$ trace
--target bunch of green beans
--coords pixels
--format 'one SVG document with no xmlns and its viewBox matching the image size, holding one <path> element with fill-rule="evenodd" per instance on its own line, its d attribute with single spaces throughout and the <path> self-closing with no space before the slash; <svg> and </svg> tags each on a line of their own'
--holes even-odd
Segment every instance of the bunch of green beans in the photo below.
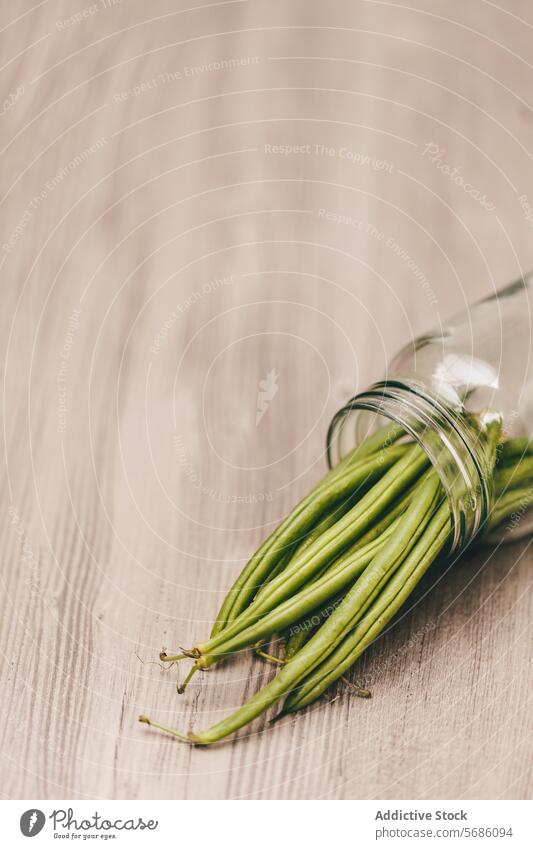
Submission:
<svg viewBox="0 0 533 849">
<path fill-rule="evenodd" d="M 167 663 L 189 658 L 194 662 L 179 691 L 183 692 L 193 674 L 250 647 L 261 648 L 277 636 L 286 649 L 282 658 L 259 652 L 280 666 L 276 676 L 233 714 L 201 733 L 181 733 L 141 715 L 140 720 L 188 742 L 203 745 L 214 743 L 248 724 L 283 699 L 283 706 L 275 719 L 303 708 L 315 701 L 352 666 L 398 612 L 430 566 L 449 549 L 451 527 L 449 507 L 439 479 L 423 450 L 399 426 L 390 424 L 366 440 L 338 463 L 304 498 L 253 555 L 224 600 L 209 638 L 173 656 L 162 652 L 159 658 Z M 533 442 L 524 438 L 500 441 L 500 431 L 493 428 L 485 437 L 488 456 L 493 458 L 494 504 L 487 526 L 496 528 L 533 500 Z M 371 695 L 361 689 L 359 695 Z"/>
</svg>

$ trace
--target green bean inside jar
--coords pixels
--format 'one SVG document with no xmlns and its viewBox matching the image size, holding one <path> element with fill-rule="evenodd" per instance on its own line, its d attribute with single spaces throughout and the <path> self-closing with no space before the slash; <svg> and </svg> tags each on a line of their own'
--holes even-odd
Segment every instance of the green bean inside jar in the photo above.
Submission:
<svg viewBox="0 0 533 849">
<path fill-rule="evenodd" d="M 139 720 L 193 744 L 214 744 L 278 705 L 276 719 L 306 707 L 322 696 L 360 657 L 402 607 L 434 561 L 456 559 L 465 548 L 482 539 L 529 533 L 533 526 L 533 376 L 532 353 L 533 276 L 527 276 L 410 344 L 393 361 L 385 379 L 352 398 L 333 418 L 327 437 L 328 472 L 255 552 L 227 594 L 208 638 L 174 655 L 160 653 L 162 662 L 190 661 L 191 666 L 179 689 L 183 693 L 192 676 L 249 647 L 274 664 L 277 671 L 271 681 L 229 716 L 205 731 L 182 733 L 142 715 Z M 266 650 L 273 638 L 279 651 L 274 655 Z M 358 696 L 369 697 L 367 689 L 353 687 Z"/>
</svg>

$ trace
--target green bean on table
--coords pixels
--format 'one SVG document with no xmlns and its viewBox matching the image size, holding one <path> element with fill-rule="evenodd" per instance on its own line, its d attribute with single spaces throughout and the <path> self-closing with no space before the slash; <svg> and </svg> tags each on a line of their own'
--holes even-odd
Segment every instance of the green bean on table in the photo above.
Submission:
<svg viewBox="0 0 533 849">
<path fill-rule="evenodd" d="M 412 446 L 349 511 L 301 554 L 293 559 L 285 570 L 267 585 L 264 595 L 254 601 L 229 625 L 207 642 L 196 647 L 199 654 L 206 654 L 229 637 L 240 631 L 244 622 L 251 624 L 262 614 L 270 610 L 290 596 L 353 541 L 367 530 L 380 514 L 396 497 L 429 463 L 427 456 L 418 446 Z M 354 479 L 360 480 L 361 472 L 353 472 Z M 365 468 L 364 475 L 369 474 Z"/>
<path fill-rule="evenodd" d="M 219 613 L 211 634 L 213 638 L 235 618 L 246 607 L 288 548 L 295 543 L 301 541 L 317 520 L 331 505 L 349 496 L 360 487 L 385 471 L 405 450 L 405 446 L 393 447 L 384 450 L 379 462 L 363 457 L 360 463 L 354 453 L 354 463 L 343 464 L 340 473 L 334 468 L 289 515 L 270 536 L 251 559 L 231 589 Z"/>
<path fill-rule="evenodd" d="M 442 486 L 424 451 L 398 425 L 387 425 L 360 445 L 331 470 L 292 511 L 250 559 L 226 597 L 209 638 L 176 655 L 160 654 L 163 661 L 190 658 L 194 661 L 180 691 L 195 673 L 248 648 L 262 646 L 277 636 L 285 639 L 285 657 L 265 655 L 281 667 L 273 679 L 235 712 L 205 731 L 182 733 L 141 715 L 140 720 L 190 743 L 205 745 L 217 742 L 256 719 L 280 700 L 285 700 L 278 717 L 300 710 L 316 700 L 357 661 L 396 615 L 433 562 L 446 555 L 451 532 L 450 510 Z M 495 463 L 493 474 L 494 501 L 486 525 L 490 529 L 523 512 L 533 501 L 533 439 L 503 440 L 493 424 L 486 437 L 488 462 Z"/>
</svg>

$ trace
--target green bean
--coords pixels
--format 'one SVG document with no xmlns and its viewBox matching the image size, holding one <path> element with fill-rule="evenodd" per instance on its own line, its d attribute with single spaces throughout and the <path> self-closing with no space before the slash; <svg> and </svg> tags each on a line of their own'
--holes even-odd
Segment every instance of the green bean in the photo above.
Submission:
<svg viewBox="0 0 533 849">
<path fill-rule="evenodd" d="M 284 659 L 286 662 L 296 655 L 297 653 L 319 628 L 323 622 L 340 603 L 344 595 L 340 595 L 325 605 L 321 605 L 310 612 L 306 618 L 302 618 L 289 629 L 285 648 Z"/>
<path fill-rule="evenodd" d="M 283 547 L 279 545 L 279 540 L 284 537 L 301 512 L 311 503 L 319 492 L 344 471 L 355 453 L 355 449 L 343 459 L 342 463 L 338 465 L 323 477 L 266 539 L 249 560 L 229 591 L 218 613 L 211 632 L 211 638 L 217 635 L 238 613 L 231 614 L 237 610 L 242 596 L 245 594 L 248 583 L 252 581 L 255 573 L 259 572 L 259 567 L 268 553 L 272 554 L 276 544 L 275 554 L 279 554 Z M 278 567 L 272 567 L 270 573 L 267 567 L 260 571 L 272 577 L 280 570 L 278 562 Z M 285 564 L 293 550 L 294 543 L 288 543 L 291 547 L 289 552 L 282 558 Z M 253 580 L 253 588 L 257 589 L 257 583 Z"/>
<path fill-rule="evenodd" d="M 177 737 L 201 745 L 207 745 L 220 740 L 252 721 L 285 696 L 329 654 L 334 650 L 339 641 L 353 624 L 372 592 L 397 564 L 397 556 L 400 543 L 408 544 L 421 521 L 425 519 L 434 502 L 438 481 L 428 480 L 405 514 L 398 533 L 392 534 L 386 544 L 379 551 L 369 566 L 348 592 L 342 602 L 313 637 L 278 673 L 275 678 L 234 713 L 200 734 L 190 732 L 185 735 L 159 723 L 155 723 L 145 716 L 140 717 L 140 721 L 150 724 Z"/>
<path fill-rule="evenodd" d="M 283 560 L 283 565 L 281 569 L 276 568 L 270 578 L 264 583 L 259 592 L 254 599 L 254 601 L 259 600 L 264 595 L 269 583 L 281 573 L 290 563 L 293 557 L 299 556 L 302 552 L 307 550 L 318 538 L 322 534 L 334 525 L 353 505 L 353 498 L 350 498 L 344 503 L 337 507 L 325 516 L 290 553 L 290 555 Z M 314 576 L 312 580 L 316 580 L 321 577 L 329 567 L 329 564 Z"/>
<path fill-rule="evenodd" d="M 282 557 L 278 562 L 276 566 L 274 567 L 263 585 L 264 586 L 278 575 L 287 567 L 291 560 L 294 554 L 295 550 L 297 546 L 292 546 Z"/>
<path fill-rule="evenodd" d="M 450 534 L 449 507 L 445 502 L 435 513 L 419 541 L 387 584 L 385 588 L 352 632 L 348 634 L 335 651 L 331 654 L 302 681 L 300 686 L 289 695 L 279 716 L 301 709 L 319 698 L 334 681 L 341 677 L 382 631 L 385 626 L 403 605 L 417 584 L 445 546 Z"/>
<path fill-rule="evenodd" d="M 355 457 L 358 460 L 386 449 L 406 435 L 405 429 L 401 426 L 393 422 L 387 422 L 385 425 L 363 439 L 359 444 L 336 463 L 332 470 L 341 469 L 347 463 L 352 462 Z"/>
<path fill-rule="evenodd" d="M 418 446 L 414 444 L 401 458 L 397 458 L 385 474 L 363 496 L 328 532 L 323 534 L 301 557 L 295 557 L 283 577 L 278 579 L 278 584 L 282 584 L 290 575 L 300 572 L 303 560 L 314 557 L 333 540 L 334 544 L 329 554 L 336 554 L 345 548 L 347 544 L 359 538 L 367 531 L 371 531 L 373 520 L 379 516 L 382 511 L 390 506 L 415 478 L 419 477 L 421 473 L 429 464 L 428 458 Z M 270 586 L 269 593 L 274 589 Z"/>
<path fill-rule="evenodd" d="M 262 615 L 281 603 L 292 595 L 326 564 L 330 562 L 350 544 L 370 528 L 371 524 L 428 465 L 429 461 L 422 449 L 415 445 L 408 449 L 407 453 L 399 460 L 389 470 L 343 518 L 327 531 L 300 556 L 293 559 L 287 568 L 270 583 L 268 595 L 251 604 L 240 616 L 214 638 L 196 646 L 193 652 L 198 655 L 207 655 L 227 639 L 236 635 L 246 626 L 250 625 Z"/>
<path fill-rule="evenodd" d="M 494 529 L 508 519 L 512 518 L 513 513 L 519 512 L 522 516 L 533 503 L 533 484 L 527 488 L 509 489 L 496 500 L 489 517 L 488 524 L 489 531 Z"/>
<path fill-rule="evenodd" d="M 319 580 L 306 586 L 257 620 L 252 622 L 233 635 L 227 635 L 223 640 L 226 630 L 221 633 L 217 646 L 210 645 L 208 651 L 202 652 L 202 646 L 198 647 L 202 655 L 197 661 L 200 668 L 207 668 L 217 659 L 261 641 L 286 627 L 297 619 L 318 606 L 326 604 L 331 597 L 336 594 L 361 574 L 397 527 L 393 524 L 384 534 L 347 558 L 340 558 L 335 567 L 330 570 Z"/>
<path fill-rule="evenodd" d="M 288 566 L 293 558 L 309 548 L 322 533 L 334 525 L 353 505 L 356 496 L 352 495 L 324 516 L 307 534 L 303 539 L 295 543 L 289 553 L 283 560 L 282 568 L 276 568 L 254 598 L 254 602 L 264 596 L 270 582 Z"/>
<path fill-rule="evenodd" d="M 381 535 L 393 522 L 397 518 L 404 512 L 411 502 L 412 499 L 421 486 L 433 473 L 432 468 L 425 472 L 404 492 L 391 505 L 382 517 L 374 524 L 347 549 L 345 553 L 347 555 Z"/>
<path fill-rule="evenodd" d="M 279 549 L 280 537 L 289 531 L 291 524 L 305 507 L 310 504 L 320 491 L 343 473 L 355 461 L 366 458 L 377 451 L 391 445 L 406 433 L 397 425 L 388 423 L 372 436 L 356 447 L 340 460 L 296 506 L 286 518 L 264 542 L 249 561 L 226 596 L 217 616 L 211 634 L 212 638 L 246 607 L 247 584 L 251 582 L 253 587 L 257 588 L 259 577 L 269 573 L 270 560 L 259 570 L 261 562 L 274 546 Z"/>
<path fill-rule="evenodd" d="M 282 573 L 277 584 L 278 588 L 274 599 L 269 598 L 273 580 L 268 581 L 254 600 L 243 613 L 230 623 L 215 636 L 210 638 L 208 646 L 216 646 L 230 637 L 239 633 L 247 625 L 251 625 L 261 615 L 271 609 L 276 603 L 280 603 L 307 582 L 306 573 L 301 570 L 295 573 L 292 560 L 300 557 L 302 553 L 310 549 L 319 536 L 315 528 L 310 533 L 310 539 L 306 538 L 298 546 L 294 556 L 284 560 Z M 399 512 L 397 503 L 388 515 L 365 533 L 359 543 L 354 543 L 348 552 L 355 551 L 362 543 L 376 538 L 384 528 L 388 526 L 394 517 Z M 310 576 L 310 580 L 315 580 L 331 567 L 331 563 L 326 560 L 319 569 Z M 195 657 L 206 655 L 206 643 L 184 654 Z M 322 530 L 332 524 L 332 519 L 336 519 L 336 510 L 333 515 L 326 516 L 318 530 Z M 183 658 L 183 654 L 166 656 L 162 659 L 169 661 Z M 213 664 L 214 658 L 204 658 L 202 664 L 204 668 Z M 384 459 L 389 462 L 391 449 L 383 449 L 388 451 L 390 455 Z M 185 683 L 180 689 L 180 693 L 184 692 Z M 404 497 L 404 502 L 407 502 L 407 492 Z M 402 446 L 403 452 L 407 446 Z"/>
<path fill-rule="evenodd" d="M 527 455 L 533 450 L 533 440 L 529 438 L 517 438 L 503 443 L 502 444 L 502 455 L 507 464 L 497 466 L 494 475 L 494 496 L 493 503 L 487 523 L 487 529 L 492 530 L 509 518 L 517 510 L 523 515 L 533 502 L 533 457 Z M 507 451 L 503 450 L 510 445 Z"/>
<path fill-rule="evenodd" d="M 394 530 L 394 522 L 388 522 L 378 537 L 372 535 L 364 546 L 354 545 L 327 568 L 327 575 L 308 583 L 298 592 L 263 615 L 242 624 L 242 617 L 230 628 L 224 630 L 216 639 L 217 646 L 210 652 L 202 652 L 202 645 L 186 655 L 196 659 L 196 671 L 201 668 L 206 669 L 219 659 L 234 651 L 262 642 L 294 621 L 292 611 L 298 606 L 302 615 L 318 605 L 324 605 L 338 588 L 344 587 L 364 570 L 375 554 Z M 184 683 L 178 692 L 183 693 L 186 685 Z M 172 660 L 174 656 L 169 656 L 164 660 Z M 215 640 L 210 640 L 210 649 Z M 194 672 L 187 677 L 188 681 Z"/>
<path fill-rule="evenodd" d="M 204 732 L 183 734 L 142 716 L 138 719 L 186 741 L 202 745 L 213 744 L 252 721 L 284 697 L 285 701 L 278 717 L 303 708 L 312 703 L 361 656 L 401 608 L 432 562 L 443 554 L 452 529 L 448 503 L 442 503 L 442 485 L 421 448 L 413 442 L 393 444 L 406 433 L 394 424 L 371 436 L 341 460 L 292 511 L 250 559 L 223 603 L 210 639 L 184 654 L 196 660 L 181 689 L 196 671 L 249 646 L 265 645 L 274 634 L 289 633 L 285 660 L 272 658 L 283 665 L 275 678 L 236 711 Z M 479 434 L 480 445 L 493 472 L 494 498 L 486 526 L 490 531 L 510 518 L 521 517 L 533 502 L 533 439 L 517 437 L 499 444 L 502 422 L 489 412 L 465 417 Z"/>
<path fill-rule="evenodd" d="M 497 458 L 497 465 L 501 466 L 524 459 L 529 456 L 533 455 L 533 439 L 530 437 L 516 437 L 501 442 L 498 447 Z"/>
<path fill-rule="evenodd" d="M 368 531 L 347 549 L 342 555 L 345 558 L 353 554 L 381 535 L 404 510 L 413 491 L 413 487 L 389 510 L 385 517 L 378 522 Z M 353 504 L 347 507 L 345 503 L 325 516 L 296 548 L 292 553 L 292 557 L 299 556 L 305 551 L 320 537 L 323 532 L 333 526 Z M 320 579 L 325 572 L 337 566 L 338 558 L 331 563 L 326 563 L 324 567 L 311 578 L 312 582 Z M 268 581 L 255 598 L 254 602 L 260 600 L 268 593 Z M 284 569 L 291 562 L 291 556 L 284 563 Z"/>
<path fill-rule="evenodd" d="M 342 556 L 346 558 L 382 534 L 405 509 L 415 489 L 421 483 L 417 482 L 392 506 L 385 516 L 351 546 L 346 551 Z M 319 618 L 321 622 L 325 618 L 323 608 L 319 608 L 307 616 L 305 620 L 301 620 L 293 625 L 285 632 L 284 639 L 286 644 L 285 649 L 285 660 L 290 659 L 312 635 L 318 626 L 309 626 L 309 619 Z M 328 570 L 332 568 L 338 563 L 338 558 L 332 565 L 328 564 L 313 580 L 317 580 Z M 329 611 L 332 603 L 336 606 L 336 602 L 331 602 L 325 610 Z M 339 596 L 338 602 L 343 597 Z"/>
<path fill-rule="evenodd" d="M 421 479 L 417 482 L 402 496 L 398 500 L 385 515 L 381 521 L 377 523 L 365 534 L 360 538 L 344 553 L 343 558 L 347 558 L 359 548 L 381 535 L 406 508 L 416 489 L 432 472 L 426 472 Z M 286 639 L 285 658 L 287 660 L 294 656 L 317 629 L 325 617 L 321 607 L 309 615 L 305 620 L 301 620 L 291 627 Z M 318 617 L 320 623 L 309 627 L 309 618 L 314 619 Z M 327 564 L 326 570 L 334 568 Z"/>
<path fill-rule="evenodd" d="M 370 482 L 381 475 L 407 451 L 407 446 L 401 445 L 384 449 L 377 462 L 375 457 L 364 455 L 360 462 L 343 465 L 340 472 L 335 468 L 303 499 L 268 538 L 249 561 L 229 592 L 219 612 L 212 633 L 215 637 L 237 617 L 247 606 L 278 562 L 284 551 L 301 538 L 309 531 L 324 512 L 334 503 L 344 498 L 366 482 Z"/>
<path fill-rule="evenodd" d="M 421 489 L 410 505 L 409 516 L 406 516 L 405 523 L 398 523 L 398 532 L 394 526 L 389 544 L 381 549 L 372 563 L 372 570 L 379 573 L 380 563 L 380 557 L 383 563 L 388 563 L 387 568 L 377 580 L 373 581 L 370 569 L 363 576 L 360 583 L 364 584 L 364 579 L 369 578 L 371 586 L 367 595 L 346 633 L 350 631 L 353 626 L 365 613 L 382 591 L 389 579 L 415 545 L 425 529 L 441 496 L 440 482 L 435 472 L 428 476 L 427 486 Z M 432 491 L 434 496 L 426 494 Z"/>
<path fill-rule="evenodd" d="M 326 530 L 334 524 L 353 504 L 354 496 L 351 496 L 324 516 L 306 536 L 299 542 L 294 543 L 288 551 L 274 568 L 254 599 L 258 599 L 271 581 L 287 568 L 293 557 L 305 550 Z"/>
<path fill-rule="evenodd" d="M 517 488 L 524 483 L 533 480 L 533 457 L 529 457 L 504 468 L 497 468 L 494 474 L 494 486 L 496 491 L 501 491 L 510 487 Z"/>
</svg>

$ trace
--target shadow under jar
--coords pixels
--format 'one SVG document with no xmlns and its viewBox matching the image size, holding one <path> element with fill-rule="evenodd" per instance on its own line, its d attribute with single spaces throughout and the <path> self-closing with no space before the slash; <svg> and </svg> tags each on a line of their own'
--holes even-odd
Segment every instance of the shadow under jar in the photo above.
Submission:
<svg viewBox="0 0 533 849">
<path fill-rule="evenodd" d="M 440 328 L 417 338 L 402 349 L 389 366 L 386 378 L 353 397 L 332 419 L 327 435 L 327 454 L 330 467 L 335 465 L 346 453 L 389 420 L 399 423 L 425 450 L 440 478 L 448 499 L 452 523 L 450 553 L 460 552 L 487 526 L 497 505 L 493 473 L 496 447 L 490 433 L 497 433 L 499 441 L 525 436 L 523 455 L 530 452 L 528 440 L 533 433 L 533 369 L 532 346 L 533 312 L 533 272 L 491 296 L 478 302 L 448 321 Z M 529 483 L 531 498 L 524 497 L 514 536 L 533 531 L 533 477 Z M 491 532 L 491 539 L 508 537 L 509 524 Z"/>
</svg>

